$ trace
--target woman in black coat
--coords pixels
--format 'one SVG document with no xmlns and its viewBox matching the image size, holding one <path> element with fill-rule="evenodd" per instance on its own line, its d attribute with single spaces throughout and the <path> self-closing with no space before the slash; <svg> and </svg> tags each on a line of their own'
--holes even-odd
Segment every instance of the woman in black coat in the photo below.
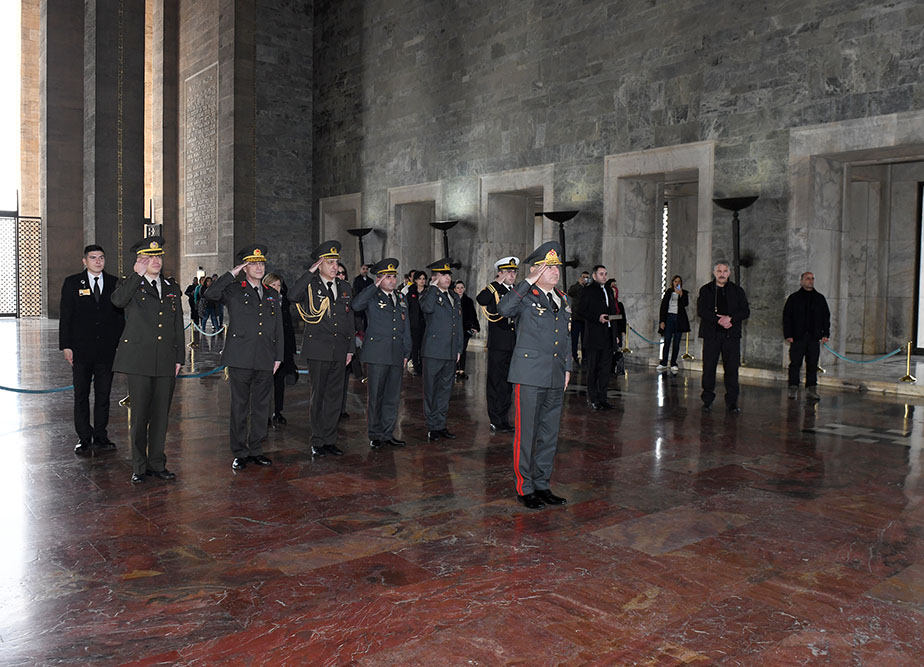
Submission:
<svg viewBox="0 0 924 667">
<path fill-rule="evenodd" d="M 660 304 L 659 323 L 659 328 L 658 332 L 663 334 L 663 342 L 662 355 L 657 370 L 662 371 L 670 368 L 671 372 L 675 374 L 679 371 L 677 361 L 681 339 L 683 334 L 691 330 L 686 309 L 689 302 L 689 292 L 682 287 L 682 278 L 678 275 L 674 275 L 671 282 L 671 288 L 666 291 Z M 670 351 L 670 365 L 668 365 L 668 355 Z"/>
<path fill-rule="evenodd" d="M 465 285 L 463 281 L 459 280 L 453 284 L 452 290 L 458 295 L 461 302 L 463 330 L 464 334 L 463 345 L 461 354 L 457 364 L 456 375 L 458 379 L 467 379 L 467 374 L 465 373 L 466 363 L 466 352 L 468 343 L 470 338 L 480 331 L 480 325 L 478 320 L 477 313 L 473 300 L 465 294 Z"/>
</svg>

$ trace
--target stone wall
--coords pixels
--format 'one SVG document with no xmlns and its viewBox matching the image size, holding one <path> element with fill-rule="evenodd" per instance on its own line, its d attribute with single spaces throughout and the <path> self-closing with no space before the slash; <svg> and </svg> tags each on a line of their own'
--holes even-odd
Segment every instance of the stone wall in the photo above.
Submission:
<svg viewBox="0 0 924 667">
<path fill-rule="evenodd" d="M 752 252 L 755 261 L 743 278 L 752 303 L 746 354 L 753 363 L 780 363 L 780 308 L 793 283 L 787 271 L 787 219 L 790 195 L 789 130 L 794 127 L 924 109 L 920 43 L 924 6 L 915 0 L 879 4 L 853 0 L 807 0 L 773 3 L 727 2 L 491 2 L 445 3 L 386 0 L 317 2 L 315 16 L 315 196 L 324 197 L 363 192 L 363 223 L 371 227 L 389 218 L 387 189 L 419 183 L 441 182 L 443 217 L 465 220 L 451 235 L 464 265 L 483 263 L 477 240 L 490 222 L 479 209 L 479 176 L 539 165 L 554 165 L 554 207 L 582 209 L 568 229 L 569 254 L 580 256 L 582 265 L 617 265 L 629 258 L 601 256 L 604 222 L 604 156 L 702 141 L 715 141 L 714 191 L 717 196 L 760 194 L 758 202 L 742 214 L 742 250 Z M 730 214 L 715 209 L 709 254 L 731 258 Z M 686 282 L 692 292 L 709 277 L 699 268 Z M 654 322 L 637 322 L 638 327 L 651 332 Z M 402 254 L 386 240 L 386 251 Z M 660 275 L 657 261 L 647 269 Z"/>
</svg>

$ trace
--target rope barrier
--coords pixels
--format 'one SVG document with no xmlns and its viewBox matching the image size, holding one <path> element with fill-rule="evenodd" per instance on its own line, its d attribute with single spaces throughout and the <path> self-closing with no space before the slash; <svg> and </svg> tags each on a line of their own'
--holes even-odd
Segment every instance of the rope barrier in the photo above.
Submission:
<svg viewBox="0 0 924 667">
<path fill-rule="evenodd" d="M 900 347 L 889 353 L 877 358 L 869 360 L 854 360 L 842 355 L 831 348 L 827 343 L 823 343 L 822 346 L 839 359 L 856 364 L 866 364 L 879 362 L 889 358 L 901 352 L 904 347 Z"/>
<path fill-rule="evenodd" d="M 224 326 L 220 328 L 216 331 L 212 333 L 207 333 L 196 324 L 192 323 L 193 327 L 202 335 L 209 337 L 216 336 L 224 332 L 225 328 Z"/>
<path fill-rule="evenodd" d="M 28 389 L 0 386 L 0 391 L 4 391 L 27 394 L 44 394 L 60 392 L 70 390 L 74 388 L 73 384 L 65 387 L 52 388 L 48 389 Z"/>
<path fill-rule="evenodd" d="M 633 327 L 629 326 L 629 330 L 636 334 L 640 338 L 647 343 L 651 345 L 660 345 L 662 341 L 653 341 L 647 338 L 634 329 Z"/>
</svg>

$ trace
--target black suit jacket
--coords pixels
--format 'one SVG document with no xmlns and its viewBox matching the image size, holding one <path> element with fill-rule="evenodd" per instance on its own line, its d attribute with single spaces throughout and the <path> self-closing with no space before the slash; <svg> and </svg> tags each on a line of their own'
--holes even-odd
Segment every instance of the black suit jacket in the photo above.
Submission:
<svg viewBox="0 0 924 667">
<path fill-rule="evenodd" d="M 609 326 L 600 322 L 600 315 L 605 314 L 616 315 L 616 304 L 612 292 L 605 295 L 604 288 L 594 281 L 581 291 L 578 309 L 579 316 L 585 320 L 583 348 L 590 350 L 603 350 L 612 347 L 616 329 L 616 321 L 611 322 Z M 607 305 L 607 295 L 609 299 L 609 305 Z"/>
<path fill-rule="evenodd" d="M 743 289 L 729 280 L 726 284 L 726 294 L 728 309 L 732 324 L 731 328 L 725 329 L 718 325 L 716 315 L 717 287 L 714 280 L 701 287 L 697 303 L 697 313 L 701 320 L 698 337 L 706 339 L 729 338 L 741 338 L 743 321 L 749 318 L 750 312 L 747 298 Z"/>
<path fill-rule="evenodd" d="M 59 350 L 72 349 L 75 362 L 93 364 L 97 363 L 112 364 L 124 325 L 123 311 L 112 305 L 111 296 L 117 284 L 117 277 L 104 272 L 102 293 L 98 304 L 93 296 L 92 289 L 93 282 L 86 270 L 66 278 L 62 286 L 60 308 L 59 335 Z"/>
<path fill-rule="evenodd" d="M 516 341 L 515 325 L 512 319 L 500 316 L 497 312 L 497 305 L 501 299 L 512 288 L 493 281 L 476 296 L 476 300 L 483 310 L 488 321 L 488 330 L 487 347 L 491 349 L 513 351 Z"/>
</svg>

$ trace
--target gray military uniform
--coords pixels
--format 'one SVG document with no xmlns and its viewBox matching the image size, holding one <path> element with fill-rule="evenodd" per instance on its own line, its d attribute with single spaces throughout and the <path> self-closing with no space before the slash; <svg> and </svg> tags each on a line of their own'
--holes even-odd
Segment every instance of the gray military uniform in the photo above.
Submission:
<svg viewBox="0 0 924 667">
<path fill-rule="evenodd" d="M 428 431 L 437 431 L 445 429 L 457 358 L 461 354 L 463 338 L 461 305 L 453 291 L 442 292 L 436 287 L 432 285 L 427 287 L 419 300 L 421 310 L 424 314 L 426 322 L 426 329 L 421 352 L 423 367 L 424 408 Z"/>
<path fill-rule="evenodd" d="M 571 372 L 572 364 L 570 340 L 571 309 L 567 295 L 556 287 L 553 291 L 558 298 L 558 312 L 544 292 L 524 280 L 518 284 L 499 301 L 497 308 L 498 314 L 516 319 L 517 337 L 508 378 L 514 385 L 514 407 L 515 419 L 514 452 L 517 494 L 524 496 L 538 490 L 548 490 L 558 438 L 566 372 Z"/>
<path fill-rule="evenodd" d="M 346 356 L 355 351 L 355 328 L 351 302 L 351 288 L 347 282 L 335 279 L 332 286 L 335 293 L 335 300 L 333 304 L 328 303 L 327 286 L 318 273 L 307 271 L 295 283 L 289 293 L 291 301 L 301 306 L 307 318 L 300 355 L 307 362 L 312 390 L 310 414 L 312 425 L 312 448 L 336 444 L 338 423 L 340 414 L 345 377 Z"/>
<path fill-rule="evenodd" d="M 374 285 L 369 285 L 353 299 L 353 307 L 356 311 L 365 312 L 367 321 L 362 356 L 367 369 L 368 413 L 366 421 L 370 441 L 392 439 L 397 420 L 403 372 L 404 360 L 410 357 L 412 344 L 408 308 L 405 297 L 396 290 L 390 295 Z"/>
<path fill-rule="evenodd" d="M 160 296 L 147 279 L 133 273 L 121 281 L 112 294 L 111 301 L 115 307 L 124 309 L 125 323 L 113 364 L 113 370 L 127 375 L 131 405 L 131 437 L 133 473 L 141 476 L 147 471 L 163 471 L 167 460 L 164 452 L 169 410 L 176 382 L 176 365 L 185 361 L 184 333 L 182 307 L 183 291 L 176 282 L 163 276 L 159 278 Z"/>
<path fill-rule="evenodd" d="M 228 308 L 230 321 L 222 354 L 222 362 L 228 369 L 231 399 L 230 420 L 230 447 L 235 458 L 262 455 L 262 444 L 266 437 L 273 386 L 273 364 L 283 358 L 283 337 L 280 295 L 274 289 L 264 286 L 262 300 L 256 288 L 249 284 L 242 271 L 238 278 L 229 271 L 215 281 L 204 294 L 204 298 L 224 304 Z M 250 420 L 249 435 L 247 428 L 248 416 Z"/>
</svg>

